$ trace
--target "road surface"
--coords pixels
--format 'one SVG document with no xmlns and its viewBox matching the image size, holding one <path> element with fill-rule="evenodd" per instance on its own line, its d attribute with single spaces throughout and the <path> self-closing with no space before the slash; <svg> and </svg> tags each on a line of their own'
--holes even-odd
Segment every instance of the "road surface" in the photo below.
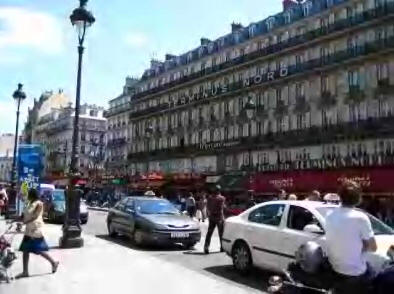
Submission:
<svg viewBox="0 0 394 294">
<path fill-rule="evenodd" d="M 267 280 L 271 273 L 255 270 L 247 277 L 243 277 L 233 270 L 231 259 L 224 253 L 219 252 L 217 231 L 215 231 L 211 244 L 212 249 L 216 249 L 211 254 L 205 255 L 202 250 L 203 246 L 202 242 L 196 245 L 196 250 L 192 251 L 179 248 L 162 249 L 148 248 L 141 249 L 136 247 L 126 238 L 110 239 L 107 234 L 106 223 L 106 212 L 96 211 L 91 210 L 88 223 L 83 226 L 84 234 L 92 235 L 118 244 L 127 247 L 131 250 L 143 250 L 147 252 L 152 256 L 177 264 L 197 272 L 212 276 L 235 286 L 255 289 L 264 291 L 267 287 Z M 202 240 L 204 240 L 207 228 L 206 224 L 201 224 L 202 236 Z"/>
</svg>

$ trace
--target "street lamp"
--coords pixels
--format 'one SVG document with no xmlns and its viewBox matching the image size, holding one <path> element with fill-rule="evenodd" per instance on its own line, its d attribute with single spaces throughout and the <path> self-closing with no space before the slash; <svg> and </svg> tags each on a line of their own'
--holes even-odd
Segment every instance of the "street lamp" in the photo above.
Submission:
<svg viewBox="0 0 394 294">
<path fill-rule="evenodd" d="M 19 82 L 17 90 L 13 93 L 13 97 L 17 105 L 16 118 L 16 126 L 14 144 L 13 156 L 12 169 L 12 176 L 11 178 L 12 182 L 13 192 L 15 196 L 17 195 L 16 188 L 17 181 L 16 160 L 17 149 L 18 141 L 19 118 L 20 112 L 20 106 L 23 101 L 26 97 L 26 95 L 22 90 L 23 85 Z M 19 216 L 19 202 L 17 197 L 15 197 L 15 198 L 16 211 Z"/>
<path fill-rule="evenodd" d="M 81 228 L 79 218 L 79 213 L 80 201 L 79 192 L 76 191 L 75 186 L 79 176 L 77 164 L 77 149 L 79 134 L 79 122 L 80 100 L 81 77 L 82 63 L 82 58 L 84 49 L 83 45 L 87 28 L 91 26 L 95 21 L 95 19 L 91 12 L 86 9 L 87 0 L 80 0 L 80 6 L 73 11 L 70 17 L 72 25 L 77 29 L 78 35 L 78 67 L 76 93 L 75 108 L 75 113 L 73 129 L 72 146 L 70 169 L 70 178 L 66 200 L 66 215 L 63 227 L 63 236 L 59 239 L 60 247 L 65 248 L 83 247 L 83 240 L 81 237 Z"/>
<path fill-rule="evenodd" d="M 252 97 L 250 96 L 249 95 L 248 100 L 244 107 L 244 110 L 248 119 L 248 136 L 251 137 L 252 123 L 251 121 L 255 113 L 256 107 Z M 249 147 L 249 168 L 253 167 L 251 166 L 253 165 L 251 155 L 252 157 L 251 150 Z"/>
</svg>

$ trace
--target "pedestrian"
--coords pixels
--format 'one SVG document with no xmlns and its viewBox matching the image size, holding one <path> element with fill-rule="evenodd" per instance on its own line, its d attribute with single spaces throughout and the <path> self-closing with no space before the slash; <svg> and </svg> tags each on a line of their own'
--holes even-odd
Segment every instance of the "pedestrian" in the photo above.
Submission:
<svg viewBox="0 0 394 294">
<path fill-rule="evenodd" d="M 7 193 L 5 189 L 1 184 L 0 186 L 0 216 L 4 214 L 5 215 L 7 203 L 8 203 L 8 198 Z"/>
<path fill-rule="evenodd" d="M 315 190 L 314 191 L 313 190 L 305 200 L 310 201 L 321 201 L 321 195 L 319 191 Z"/>
<path fill-rule="evenodd" d="M 218 230 L 220 242 L 220 251 L 223 252 L 222 244 L 222 240 L 224 225 L 224 217 L 225 201 L 225 197 L 221 195 L 221 188 L 218 184 L 215 188 L 215 194 L 209 198 L 207 205 L 209 224 L 207 234 L 205 239 L 204 250 L 205 254 L 209 254 L 209 248 L 211 240 L 212 234 L 216 226 Z"/>
<path fill-rule="evenodd" d="M 194 196 L 192 192 L 190 192 L 188 198 L 186 200 L 186 210 L 190 218 L 193 218 L 195 216 L 196 210 L 196 202 Z"/>
<path fill-rule="evenodd" d="M 287 200 L 292 201 L 296 201 L 298 199 L 296 195 L 294 194 L 290 194 L 287 199 Z"/>
<path fill-rule="evenodd" d="M 283 189 L 279 191 L 278 197 L 273 200 L 286 200 L 286 194 L 287 196 L 285 189 L 284 191 Z"/>
<path fill-rule="evenodd" d="M 246 208 L 248 209 L 256 205 L 257 204 L 254 198 L 254 192 L 253 190 L 249 190 L 248 193 L 248 199 L 247 206 Z"/>
<path fill-rule="evenodd" d="M 43 203 L 39 199 L 39 192 L 35 189 L 30 189 L 28 193 L 27 205 L 25 206 L 24 213 L 23 222 L 26 226 L 24 236 L 21 244 L 19 250 L 23 252 L 23 272 L 15 277 L 18 278 L 23 278 L 29 276 L 29 258 L 30 252 L 41 256 L 51 263 L 52 269 L 52 273 L 56 272 L 60 262 L 55 261 L 47 252 L 49 248 L 45 240 L 43 235 L 42 228 L 44 224 L 42 215 L 43 213 Z"/>
</svg>

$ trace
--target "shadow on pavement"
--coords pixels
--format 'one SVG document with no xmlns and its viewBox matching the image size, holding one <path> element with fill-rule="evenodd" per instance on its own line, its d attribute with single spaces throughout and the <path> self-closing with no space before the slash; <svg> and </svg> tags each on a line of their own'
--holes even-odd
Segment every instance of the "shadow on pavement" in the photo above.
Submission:
<svg viewBox="0 0 394 294">
<path fill-rule="evenodd" d="M 168 246 L 164 247 L 152 246 L 144 246 L 140 247 L 135 244 L 131 239 L 125 236 L 118 236 L 114 238 L 110 237 L 107 235 L 96 235 L 96 237 L 116 244 L 135 250 L 142 251 L 160 252 L 167 251 L 165 252 L 176 251 L 182 251 L 186 249 L 182 246 L 180 245 Z"/>
<path fill-rule="evenodd" d="M 236 283 L 253 288 L 259 290 L 266 291 L 268 284 L 268 279 L 274 273 L 266 271 L 263 271 L 259 269 L 253 269 L 249 275 L 245 276 L 240 275 L 233 267 L 232 265 L 227 265 L 223 266 L 216 266 L 205 268 L 204 270 L 210 273 L 230 281 Z"/>
<path fill-rule="evenodd" d="M 183 254 L 188 255 L 197 255 L 208 256 L 214 254 L 219 254 L 223 252 L 218 251 L 210 252 L 209 254 L 203 253 L 205 252 L 195 251 L 189 251 L 191 250 L 183 252 Z"/>
</svg>

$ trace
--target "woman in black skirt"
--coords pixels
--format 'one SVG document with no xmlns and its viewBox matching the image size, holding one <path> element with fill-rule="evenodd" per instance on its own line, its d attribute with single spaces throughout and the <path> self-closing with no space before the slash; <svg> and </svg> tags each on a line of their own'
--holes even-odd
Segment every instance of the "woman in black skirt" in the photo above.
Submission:
<svg viewBox="0 0 394 294">
<path fill-rule="evenodd" d="M 29 254 L 32 253 L 39 255 L 49 261 L 52 267 L 52 273 L 56 273 L 59 263 L 55 261 L 47 252 L 49 248 L 45 240 L 42 232 L 42 228 L 44 224 L 42 214 L 43 216 L 43 203 L 39 200 L 39 196 L 38 191 L 34 189 L 30 189 L 28 195 L 28 202 L 24 211 L 24 217 L 23 222 L 26 226 L 24 237 L 20 246 L 19 250 L 23 252 L 23 272 L 15 278 L 23 278 L 29 276 L 28 266 L 29 262 Z"/>
</svg>

